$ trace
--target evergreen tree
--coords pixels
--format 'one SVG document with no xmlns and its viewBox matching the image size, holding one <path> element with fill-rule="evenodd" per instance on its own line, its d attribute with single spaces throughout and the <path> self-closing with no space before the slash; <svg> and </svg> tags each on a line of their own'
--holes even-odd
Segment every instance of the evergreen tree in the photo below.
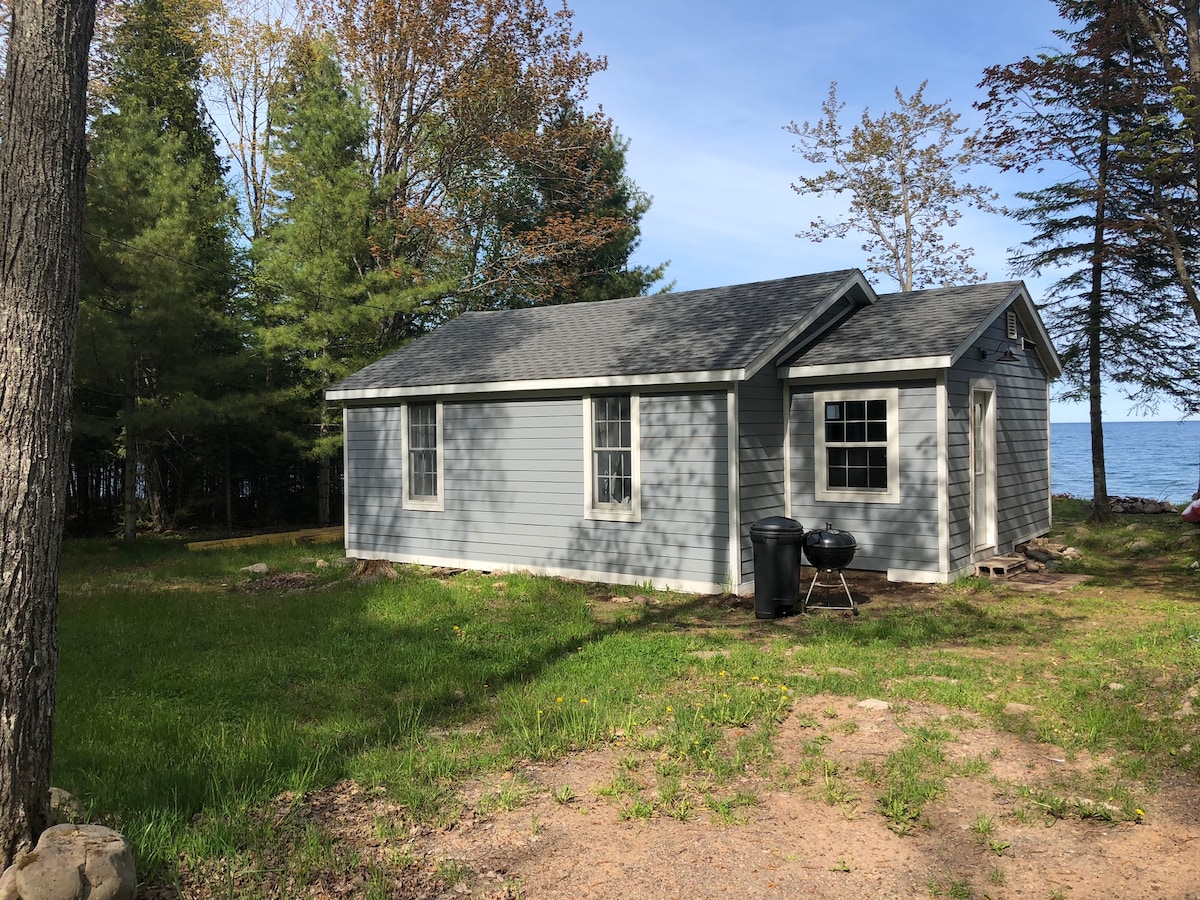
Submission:
<svg viewBox="0 0 1200 900">
<path fill-rule="evenodd" d="M 138 517 L 137 488 L 142 485 L 156 526 L 166 526 L 186 499 L 186 473 L 206 436 L 240 415 L 239 385 L 245 382 L 245 311 L 237 307 L 233 271 L 235 263 L 230 237 L 232 213 L 212 135 L 203 125 L 196 54 L 179 33 L 194 12 L 186 3 L 134 0 L 117 28 L 111 49 L 113 76 L 105 110 L 96 120 L 91 133 L 77 378 L 79 386 L 81 432 L 95 436 L 107 430 L 124 458 L 125 539 L 134 539 Z"/>
<path fill-rule="evenodd" d="M 390 348 L 387 343 L 395 318 L 411 314 L 421 294 L 405 270 L 381 265 L 374 226 L 375 192 L 366 155 L 368 114 L 357 92 L 347 84 L 329 45 L 308 35 L 294 41 L 279 95 L 274 101 L 277 129 L 270 156 L 274 200 L 263 235 L 255 244 L 256 276 L 261 301 L 258 313 L 262 345 L 270 364 L 276 403 L 292 411 L 294 444 L 319 465 L 318 522 L 329 522 L 330 465 L 342 446 L 336 415 L 324 402 L 323 389 Z"/>
<path fill-rule="evenodd" d="M 1135 0 L 1057 0 L 1060 13 L 1073 28 L 1056 32 L 1067 49 L 988 69 L 983 82 L 989 97 L 978 105 L 989 117 L 983 144 L 1006 169 L 1022 171 L 1051 162 L 1067 176 L 1054 185 L 1017 195 L 1028 204 L 1014 215 L 1034 227 L 1034 235 L 1012 259 L 1019 274 L 1057 274 L 1047 300 L 1047 317 L 1061 344 L 1069 397 L 1088 400 L 1091 422 L 1094 520 L 1109 518 L 1100 387 L 1106 378 L 1123 385 L 1134 399 L 1151 400 L 1157 394 L 1191 393 L 1197 381 L 1188 371 L 1189 317 L 1173 297 L 1171 255 L 1155 240 L 1147 222 L 1150 163 L 1144 149 L 1147 128 L 1159 132 L 1169 120 L 1169 89 L 1147 61 L 1153 49 Z"/>
</svg>

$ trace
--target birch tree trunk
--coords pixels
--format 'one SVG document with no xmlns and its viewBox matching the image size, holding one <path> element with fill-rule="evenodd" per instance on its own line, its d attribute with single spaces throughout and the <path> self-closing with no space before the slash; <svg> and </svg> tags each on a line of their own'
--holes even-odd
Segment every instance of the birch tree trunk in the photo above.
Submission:
<svg viewBox="0 0 1200 900">
<path fill-rule="evenodd" d="M 48 811 L 57 656 L 57 593 L 66 487 L 85 167 L 84 133 L 86 60 L 94 19 L 94 0 L 14 0 L 0 126 L 0 869 L 7 867 L 18 852 L 30 848 L 44 827 Z"/>
</svg>

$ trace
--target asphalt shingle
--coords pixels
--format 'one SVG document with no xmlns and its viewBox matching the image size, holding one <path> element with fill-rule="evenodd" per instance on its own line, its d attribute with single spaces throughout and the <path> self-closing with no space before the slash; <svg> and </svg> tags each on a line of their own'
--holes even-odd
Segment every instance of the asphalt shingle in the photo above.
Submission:
<svg viewBox="0 0 1200 900">
<path fill-rule="evenodd" d="M 330 390 L 341 391 L 653 374 L 741 369 L 753 361 L 858 271 L 852 269 L 755 283 L 627 299 L 505 311 L 466 313 L 349 377 Z"/>
<path fill-rule="evenodd" d="M 1020 281 L 1003 282 L 880 295 L 876 303 L 858 309 L 851 318 L 798 356 L 791 365 L 818 366 L 864 363 L 869 361 L 945 356 L 951 355 L 1020 285 Z"/>
</svg>

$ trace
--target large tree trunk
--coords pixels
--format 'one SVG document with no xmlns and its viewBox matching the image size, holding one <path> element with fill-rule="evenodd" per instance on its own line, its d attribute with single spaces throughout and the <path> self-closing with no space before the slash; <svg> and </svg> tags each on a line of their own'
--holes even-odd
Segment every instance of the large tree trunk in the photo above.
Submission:
<svg viewBox="0 0 1200 900">
<path fill-rule="evenodd" d="M 84 142 L 86 64 L 94 17 L 93 0 L 14 0 L 0 126 L 0 868 L 7 866 L 18 852 L 30 847 L 47 824 L 57 657 L 57 597 L 70 435 L 71 391 L 78 303 L 78 278 L 86 159 Z"/>
</svg>

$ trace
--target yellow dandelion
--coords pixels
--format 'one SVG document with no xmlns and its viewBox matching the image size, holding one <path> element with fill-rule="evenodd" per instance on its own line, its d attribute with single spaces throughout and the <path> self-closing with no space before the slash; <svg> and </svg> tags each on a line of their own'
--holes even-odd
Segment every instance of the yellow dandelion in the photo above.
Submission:
<svg viewBox="0 0 1200 900">
<path fill-rule="evenodd" d="M 666 708 L 666 712 L 668 713 L 672 713 L 673 712 L 673 708 L 671 706 L 667 706 Z"/>
<path fill-rule="evenodd" d="M 725 693 L 721 696 L 725 699 L 728 699 L 729 697 L 730 696 L 726 693 Z"/>
<path fill-rule="evenodd" d="M 719 673 L 719 674 L 721 677 L 725 677 L 726 676 L 726 672 L 725 670 L 721 670 Z"/>
<path fill-rule="evenodd" d="M 752 681 L 760 681 L 759 676 L 752 676 Z"/>
<path fill-rule="evenodd" d="M 563 697 L 559 695 L 556 699 L 557 704 L 558 703 L 562 703 L 563 701 Z"/>
<path fill-rule="evenodd" d="M 580 702 L 582 703 L 580 704 L 587 704 L 589 701 L 585 698 L 581 698 Z"/>
<path fill-rule="evenodd" d="M 1138 817 L 1143 817 L 1145 814 L 1143 810 L 1139 808 L 1135 810 L 1135 812 Z"/>
</svg>

